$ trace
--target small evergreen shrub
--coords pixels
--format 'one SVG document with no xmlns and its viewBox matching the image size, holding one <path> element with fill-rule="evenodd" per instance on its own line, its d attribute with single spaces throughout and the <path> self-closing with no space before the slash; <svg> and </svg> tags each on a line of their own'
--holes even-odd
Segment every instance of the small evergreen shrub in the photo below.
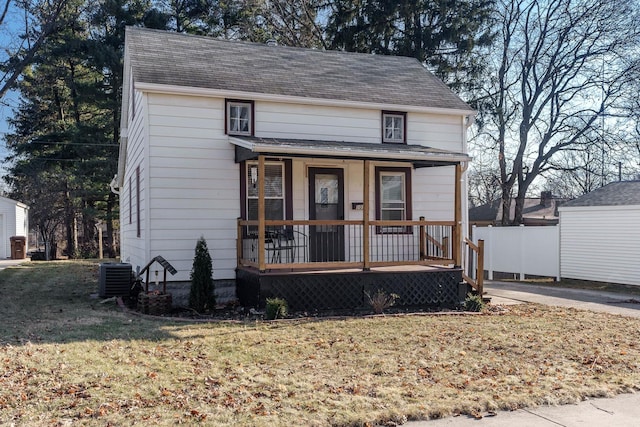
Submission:
<svg viewBox="0 0 640 427">
<path fill-rule="evenodd" d="M 480 312 L 485 308 L 485 304 L 483 300 L 481 295 L 476 295 L 469 293 L 466 298 L 463 306 L 466 311 L 475 312 Z"/>
<path fill-rule="evenodd" d="M 397 299 L 399 299 L 399 295 L 394 293 L 388 294 L 382 289 L 378 289 L 372 296 L 367 292 L 365 292 L 369 305 L 371 306 L 375 314 L 382 314 L 384 310 L 394 305 Z"/>
<path fill-rule="evenodd" d="M 266 298 L 266 307 L 265 316 L 267 320 L 272 320 L 281 318 L 285 318 L 288 314 L 288 305 L 285 299 L 281 298 Z"/>
<path fill-rule="evenodd" d="M 189 299 L 189 307 L 198 312 L 203 312 L 207 310 L 211 310 L 215 308 L 215 299 L 213 277 L 212 260 L 208 250 L 207 244 L 205 238 L 201 237 L 196 244 L 194 260 L 190 276 L 191 284 Z"/>
</svg>

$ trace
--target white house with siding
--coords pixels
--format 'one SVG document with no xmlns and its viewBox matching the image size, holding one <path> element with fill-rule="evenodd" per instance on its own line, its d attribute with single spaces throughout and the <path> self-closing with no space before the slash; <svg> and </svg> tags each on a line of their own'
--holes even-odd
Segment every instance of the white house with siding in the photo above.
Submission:
<svg viewBox="0 0 640 427">
<path fill-rule="evenodd" d="M 14 236 L 20 236 L 27 237 L 29 228 L 28 221 L 28 206 L 20 202 L 4 197 L 0 197 L 0 258 L 11 258 L 11 244 L 10 239 Z M 26 253 L 27 248 L 24 249 Z"/>
<path fill-rule="evenodd" d="M 417 234 L 419 223 L 380 225 L 370 229 L 355 221 L 383 220 L 416 221 L 420 218 L 449 229 L 449 235 L 439 240 L 431 235 L 429 241 L 444 251 L 447 244 L 459 253 L 466 224 L 467 129 L 475 112 L 415 59 L 263 45 L 128 27 L 126 33 L 120 155 L 116 186 L 120 195 L 121 259 L 140 267 L 159 254 L 179 271 L 171 280 L 188 281 L 197 239 L 204 235 L 212 255 L 215 280 L 235 280 L 238 268 L 248 265 L 267 272 L 281 262 L 287 267 L 336 267 L 335 262 L 350 267 L 379 260 L 378 264 L 410 260 L 405 248 L 409 239 L 370 247 L 362 244 L 363 235 L 370 241 Z M 278 228 L 301 237 L 296 246 L 309 245 L 283 262 L 273 231 Z M 379 253 L 384 250 L 404 253 L 393 259 Z M 334 221 L 335 225 L 315 226 L 313 221 Z"/>
<path fill-rule="evenodd" d="M 560 260 L 561 277 L 568 278 L 635 285 L 640 285 L 640 181 L 627 181 L 611 183 L 586 195 L 566 203 L 559 208 L 560 216 Z"/>
</svg>

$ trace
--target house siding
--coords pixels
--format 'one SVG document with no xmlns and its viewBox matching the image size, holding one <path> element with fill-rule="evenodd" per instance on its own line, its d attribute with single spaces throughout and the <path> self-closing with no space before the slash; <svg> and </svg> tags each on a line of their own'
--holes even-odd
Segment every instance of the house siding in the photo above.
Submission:
<svg viewBox="0 0 640 427">
<path fill-rule="evenodd" d="M 257 102 L 255 116 L 256 135 L 265 138 L 281 138 L 323 140 L 330 141 L 346 141 L 362 143 L 381 143 L 382 135 L 381 111 L 376 109 L 346 108 L 269 102 Z M 407 116 L 407 144 L 422 145 L 451 151 L 462 152 L 464 148 L 462 134 L 466 131 L 459 116 L 409 112 Z"/>
<path fill-rule="evenodd" d="M 150 217 L 149 244 L 152 252 L 150 256 L 162 255 L 179 271 L 171 280 L 188 281 L 197 240 L 202 236 L 206 239 L 213 260 L 214 280 L 235 278 L 236 258 L 236 220 L 240 215 L 239 190 L 239 166 L 234 162 L 235 152 L 224 132 L 224 99 L 154 94 L 149 94 L 149 141 Z"/>
<path fill-rule="evenodd" d="M 640 234 L 640 230 L 637 226 L 637 221 L 640 216 L 640 206 L 590 206 L 592 207 L 560 208 L 561 277 L 568 278 L 627 284 L 640 286 Z"/>
<path fill-rule="evenodd" d="M 197 239 L 202 236 L 206 238 L 213 260 L 214 280 L 235 279 L 236 257 L 236 220 L 240 215 L 240 188 L 239 165 L 235 163 L 235 149 L 224 132 L 225 110 L 223 98 L 189 96 L 136 92 L 135 109 L 129 129 L 129 146 L 124 189 L 121 193 L 124 251 L 122 259 L 142 268 L 152 256 L 161 255 L 177 269 L 179 273 L 167 279 L 178 281 L 188 281 Z M 255 135 L 261 137 L 381 143 L 381 112 L 375 109 L 332 107 L 261 101 L 255 103 Z M 351 210 L 351 203 L 363 201 L 363 166 L 362 161 L 297 158 L 292 161 L 293 185 L 293 219 L 307 219 L 309 214 L 307 168 L 312 167 L 337 167 L 345 170 L 345 219 L 362 219 L 362 211 Z M 428 220 L 453 220 L 454 167 L 413 169 L 413 217 L 425 216 Z M 407 116 L 408 143 L 460 152 L 464 151 L 464 126 L 460 116 L 409 112 Z M 149 209 L 142 212 L 143 236 L 136 238 L 135 215 L 132 224 L 128 224 L 128 178 L 141 165 L 141 204 Z M 408 167 L 406 163 L 372 162 L 371 177 L 371 218 L 375 218 L 373 165 Z"/>
<path fill-rule="evenodd" d="M 13 200 L 0 197 L 0 258 L 11 258 L 11 252 L 10 238 L 13 236 L 28 236 L 28 226 L 26 217 L 27 209 Z M 29 250 L 28 247 L 24 249 Z"/>
<path fill-rule="evenodd" d="M 139 91 L 133 92 L 135 112 L 130 110 L 129 119 L 127 151 L 127 166 L 120 194 L 120 205 L 121 215 L 120 219 L 121 229 L 121 260 L 131 263 L 134 269 L 138 267 L 142 268 L 147 263 L 147 246 L 144 239 L 145 235 L 146 214 L 145 203 L 147 193 L 145 189 L 147 180 L 145 179 L 146 167 L 145 162 L 146 130 L 145 126 L 146 116 L 146 95 Z M 140 177 L 140 206 L 138 211 L 136 192 L 136 172 L 139 167 Z M 139 210 L 140 216 L 141 236 L 137 236 L 137 216 Z M 131 199 L 132 204 L 128 203 Z"/>
</svg>

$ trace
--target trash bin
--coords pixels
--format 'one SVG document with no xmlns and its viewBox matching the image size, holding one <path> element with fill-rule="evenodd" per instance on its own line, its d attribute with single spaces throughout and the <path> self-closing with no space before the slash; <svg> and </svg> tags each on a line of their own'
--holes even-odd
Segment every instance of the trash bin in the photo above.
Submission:
<svg viewBox="0 0 640 427">
<path fill-rule="evenodd" d="M 10 236 L 11 250 L 11 259 L 22 259 L 26 258 L 26 237 L 22 236 Z"/>
</svg>

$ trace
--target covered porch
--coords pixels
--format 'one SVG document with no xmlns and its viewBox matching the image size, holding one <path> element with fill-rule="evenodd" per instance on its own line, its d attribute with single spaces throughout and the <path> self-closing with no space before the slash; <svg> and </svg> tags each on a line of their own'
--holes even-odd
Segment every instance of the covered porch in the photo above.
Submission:
<svg viewBox="0 0 640 427">
<path fill-rule="evenodd" d="M 237 224 L 237 294 L 243 306 L 262 306 L 267 297 L 284 297 L 293 309 L 357 308 L 367 306 L 366 296 L 379 290 L 400 295 L 397 306 L 455 306 L 463 299 L 470 286 L 482 293 L 481 281 L 471 280 L 476 274 L 464 269 L 479 263 L 477 255 L 464 256 L 465 241 L 462 231 L 462 176 L 468 157 L 463 154 L 415 146 L 382 147 L 378 145 L 311 142 L 287 146 L 279 141 L 250 138 L 236 139 L 236 162 L 252 161 L 256 168 L 249 174 L 244 166 L 244 174 L 255 175 L 257 199 L 257 219 L 239 218 Z M 351 210 L 361 213 L 361 219 L 344 219 L 344 202 L 332 200 L 331 188 L 335 187 L 337 193 L 342 193 L 341 172 L 335 176 L 336 184 L 331 184 L 333 169 L 308 167 L 304 175 L 309 184 L 307 219 L 268 219 L 266 213 L 265 164 L 276 155 L 281 159 L 281 150 L 286 151 L 288 157 L 341 159 L 346 157 L 361 164 L 362 191 L 357 203 L 352 203 Z M 409 209 L 399 212 L 391 203 L 388 212 L 382 212 L 380 200 L 371 200 L 380 190 L 379 173 L 372 170 L 385 162 L 408 165 L 408 180 L 416 168 L 447 167 L 454 169 L 452 188 L 454 192 L 451 220 L 427 220 L 425 215 L 412 220 Z M 411 204 L 411 193 L 401 199 Z"/>
</svg>

